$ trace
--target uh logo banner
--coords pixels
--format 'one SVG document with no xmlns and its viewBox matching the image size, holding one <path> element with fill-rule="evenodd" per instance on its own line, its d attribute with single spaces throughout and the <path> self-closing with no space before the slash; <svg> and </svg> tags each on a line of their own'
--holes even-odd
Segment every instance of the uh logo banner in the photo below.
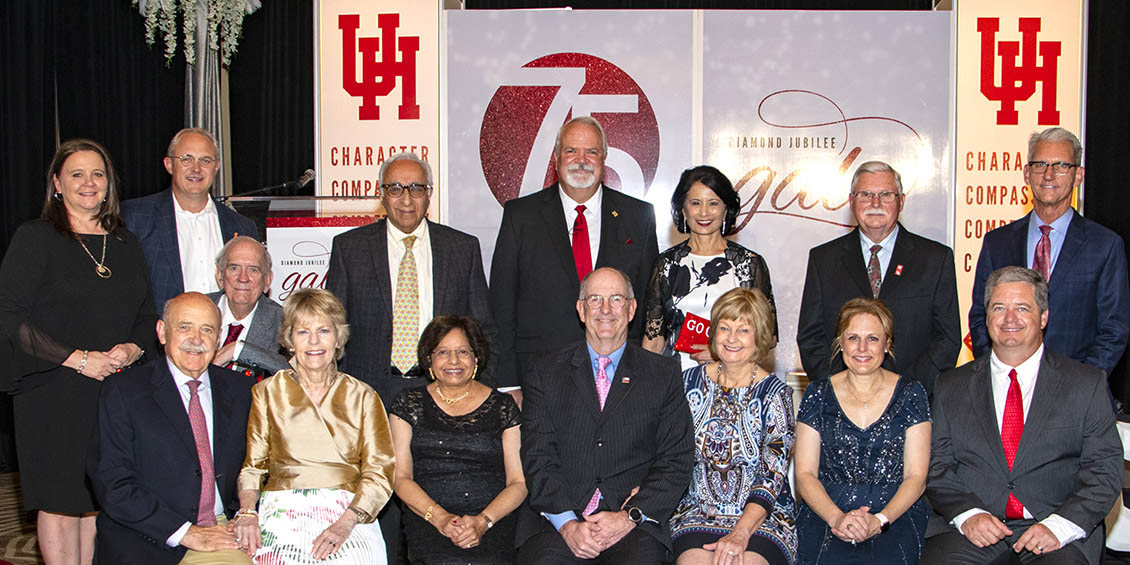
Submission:
<svg viewBox="0 0 1130 565">
<path fill-rule="evenodd" d="M 439 147 L 439 82 L 441 18 L 440 0 L 406 2 L 394 0 L 317 0 L 316 5 L 315 104 L 318 196 L 369 197 L 374 200 L 320 202 L 322 212 L 382 213 L 375 198 L 379 196 L 378 170 L 386 158 L 406 150 L 417 154 L 431 165 L 436 179 L 441 178 Z M 429 217 L 437 220 L 442 184 L 432 195 Z"/>
</svg>

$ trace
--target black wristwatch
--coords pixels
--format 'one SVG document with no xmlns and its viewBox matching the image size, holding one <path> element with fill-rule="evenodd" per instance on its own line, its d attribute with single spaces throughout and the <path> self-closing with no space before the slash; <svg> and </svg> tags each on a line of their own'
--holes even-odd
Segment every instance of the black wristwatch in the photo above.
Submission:
<svg viewBox="0 0 1130 565">
<path fill-rule="evenodd" d="M 643 512 L 637 507 L 627 507 L 627 514 L 629 519 L 633 522 L 637 524 L 641 524 L 645 520 Z"/>
</svg>

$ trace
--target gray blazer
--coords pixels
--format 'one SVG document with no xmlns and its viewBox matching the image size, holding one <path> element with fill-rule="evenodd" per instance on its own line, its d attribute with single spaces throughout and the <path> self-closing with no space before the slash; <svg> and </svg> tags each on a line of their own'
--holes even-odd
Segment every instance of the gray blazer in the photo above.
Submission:
<svg viewBox="0 0 1130 565">
<path fill-rule="evenodd" d="M 1115 503 L 1122 485 L 1122 452 L 1105 377 L 1100 370 L 1071 360 L 1045 348 L 1025 426 L 1010 473 L 1003 451 L 991 387 L 990 359 L 987 355 L 939 376 L 933 401 L 933 440 L 926 495 L 935 513 L 927 527 L 926 537 L 953 530 L 949 523 L 957 515 L 974 507 L 984 509 L 1004 522 L 1004 511 L 1010 490 L 1038 521 L 1054 513 L 1072 522 L 1088 533 L 1088 537 L 1074 542 L 1093 565 L 1097 565 L 1101 553 L 1103 535 L 1093 535 Z M 1010 528 L 1025 527 L 1024 521 L 1008 521 Z"/>
<path fill-rule="evenodd" d="M 271 374 L 289 367 L 288 359 L 281 354 L 278 336 L 283 317 L 283 307 L 266 295 L 262 295 L 258 300 L 255 313 L 250 326 L 242 336 L 244 344 L 236 362 L 246 366 L 256 366 L 264 368 Z M 222 291 L 207 294 L 218 306 Z"/>
</svg>

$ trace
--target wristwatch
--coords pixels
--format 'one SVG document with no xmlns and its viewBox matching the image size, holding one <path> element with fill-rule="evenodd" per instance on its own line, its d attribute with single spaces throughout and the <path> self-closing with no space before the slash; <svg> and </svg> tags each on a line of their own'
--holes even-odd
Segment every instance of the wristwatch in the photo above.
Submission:
<svg viewBox="0 0 1130 565">
<path fill-rule="evenodd" d="M 627 514 L 629 519 L 633 522 L 637 524 L 641 524 L 645 520 L 643 512 L 637 507 L 627 507 Z"/>
<path fill-rule="evenodd" d="M 888 531 L 890 527 L 890 520 L 886 516 L 881 513 L 876 513 L 875 516 L 880 522 L 880 532 L 882 533 Z"/>
</svg>

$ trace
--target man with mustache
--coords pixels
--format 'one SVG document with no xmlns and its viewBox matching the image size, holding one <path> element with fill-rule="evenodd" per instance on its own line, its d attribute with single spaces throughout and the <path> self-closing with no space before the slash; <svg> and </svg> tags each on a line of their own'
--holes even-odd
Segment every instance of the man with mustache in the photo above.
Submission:
<svg viewBox="0 0 1130 565">
<path fill-rule="evenodd" d="M 174 134 L 163 160 L 164 166 L 171 176 L 171 188 L 154 194 L 121 202 L 121 214 L 128 230 L 137 236 L 147 260 L 155 308 L 161 309 L 167 299 L 187 291 L 208 293 L 220 290 L 215 277 L 214 261 L 225 242 L 240 234 L 258 239 L 258 228 L 253 221 L 214 199 L 210 193 L 220 168 L 217 142 L 209 131 L 198 128 L 185 128 Z"/>
<path fill-rule="evenodd" d="M 251 561 L 225 526 L 239 508 L 235 483 L 245 455 L 246 431 L 254 378 L 210 364 L 216 351 L 221 321 L 220 312 L 212 300 L 201 293 L 185 293 L 168 301 L 156 329 L 167 356 L 105 379 L 99 401 L 97 427 L 88 457 L 87 472 L 103 512 L 98 514 L 95 563 L 122 565 L 156 565 L 199 562 L 250 565 Z"/>
<path fill-rule="evenodd" d="M 558 181 L 541 191 L 506 202 L 493 256 L 490 277 L 490 303 L 499 332 L 498 349 L 500 359 L 496 384 L 503 388 L 519 386 L 538 356 L 580 341 L 584 335 L 573 306 L 580 289 L 580 281 L 597 267 L 613 267 L 623 271 L 634 283 L 634 293 L 641 296 L 658 250 L 653 206 L 603 185 L 608 146 L 602 125 L 592 117 L 580 116 L 565 123 L 558 132 L 553 158 Z M 642 320 L 635 319 L 628 328 L 628 339 L 637 344 L 642 340 Z"/>
<path fill-rule="evenodd" d="M 1071 201 L 1075 186 L 1081 185 L 1085 170 L 1081 165 L 1082 145 L 1076 136 L 1064 128 L 1054 127 L 1029 136 L 1028 160 L 1023 169 L 1025 183 L 1031 188 L 1033 211 L 1022 218 L 986 233 L 977 263 L 973 304 L 968 315 L 974 357 L 981 358 L 989 353 L 990 341 L 986 325 L 986 312 L 978 297 L 984 295 L 986 279 L 993 271 L 1007 265 L 1029 267 L 1040 272 L 1049 282 L 1049 309 L 1051 313 L 1043 340 L 1050 350 L 1101 369 L 1109 376 L 1123 354 L 1130 336 L 1130 287 L 1123 239 L 1116 233 L 1082 216 L 1072 208 Z"/>
<path fill-rule="evenodd" d="M 814 248 L 810 252 L 798 323 L 797 342 L 803 367 L 812 381 L 845 369 L 841 357 L 832 355 L 838 312 L 845 301 L 858 297 L 880 298 L 892 312 L 894 323 L 893 338 L 884 367 L 921 382 L 932 395 L 935 380 L 940 372 L 954 367 L 960 347 L 960 333 L 954 259 L 952 248 L 910 232 L 897 221 L 905 200 L 900 173 L 882 161 L 870 161 L 860 165 L 853 175 L 849 196 L 850 208 L 859 227 L 845 235 Z"/>
</svg>

